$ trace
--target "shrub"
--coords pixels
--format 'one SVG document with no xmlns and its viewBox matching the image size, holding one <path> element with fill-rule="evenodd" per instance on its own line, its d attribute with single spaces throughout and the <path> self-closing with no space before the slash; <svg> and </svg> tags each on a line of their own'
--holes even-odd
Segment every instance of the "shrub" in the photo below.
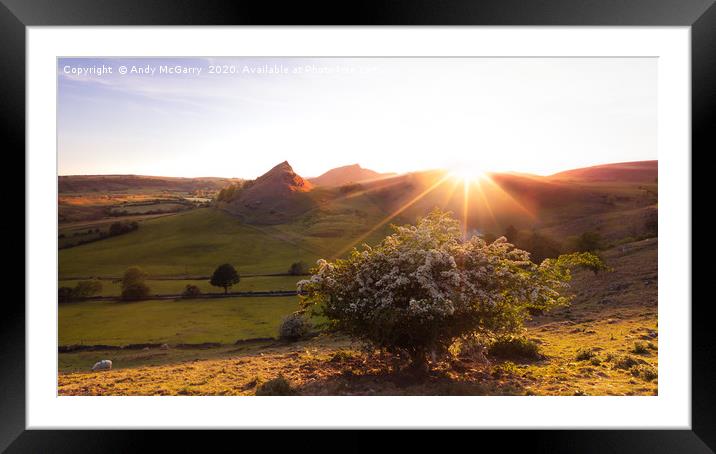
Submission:
<svg viewBox="0 0 716 454">
<path fill-rule="evenodd" d="M 121 300 L 139 300 L 144 299 L 148 297 L 150 292 L 150 288 L 144 283 L 135 284 L 124 287 L 121 293 Z"/>
<path fill-rule="evenodd" d="M 309 269 L 308 265 L 304 262 L 302 261 L 298 261 L 300 262 L 293 262 L 289 268 L 288 273 L 292 275 L 303 275 L 308 274 L 309 270 Z"/>
<path fill-rule="evenodd" d="M 58 288 L 58 301 L 59 303 L 63 303 L 68 302 L 72 300 L 73 292 L 73 288 L 65 286 Z"/>
<path fill-rule="evenodd" d="M 492 375 L 498 378 L 518 374 L 518 369 L 517 365 L 509 361 L 505 362 L 497 365 L 493 368 Z"/>
<path fill-rule="evenodd" d="M 539 263 L 548 258 L 555 258 L 559 256 L 563 248 L 561 244 L 555 239 L 543 234 L 533 231 L 529 236 L 522 238 L 515 242 L 520 248 L 530 252 L 530 257 L 535 263 Z"/>
<path fill-rule="evenodd" d="M 596 358 L 596 354 L 592 348 L 579 348 L 576 353 L 575 358 L 578 361 L 589 361 L 595 358 Z"/>
<path fill-rule="evenodd" d="M 187 298 L 193 298 L 198 296 L 202 293 L 201 292 L 200 288 L 196 285 L 191 284 L 187 284 L 184 289 L 182 293 L 182 297 Z"/>
<path fill-rule="evenodd" d="M 103 287 L 101 282 L 98 280 L 87 280 L 83 281 L 79 281 L 76 285 L 73 290 L 73 297 L 78 298 L 84 298 L 96 295 L 101 292 Z"/>
<path fill-rule="evenodd" d="M 114 236 L 123 234 L 128 233 L 139 228 L 137 222 L 132 222 L 128 223 L 124 222 L 115 222 L 110 225 L 108 232 L 108 236 Z M 127 214 L 125 210 L 124 214 Z"/>
<path fill-rule="evenodd" d="M 644 228 L 646 236 L 658 236 L 658 210 L 653 210 L 648 213 L 644 222 Z"/>
<path fill-rule="evenodd" d="M 539 347 L 535 342 L 523 337 L 505 336 L 497 339 L 489 347 L 488 352 L 491 356 L 505 358 L 520 359 L 540 359 Z"/>
<path fill-rule="evenodd" d="M 344 350 L 340 350 L 332 354 L 329 361 L 335 363 L 342 363 L 350 361 L 359 357 L 356 353 Z"/>
<path fill-rule="evenodd" d="M 593 252 L 598 250 L 603 247 L 603 242 L 600 234 L 596 232 L 590 231 L 582 233 L 576 240 L 575 243 L 575 250 L 581 252 Z"/>
<path fill-rule="evenodd" d="M 61 303 L 72 301 L 81 298 L 85 298 L 96 295 L 102 291 L 102 283 L 97 280 L 87 280 L 85 281 L 80 281 L 73 287 L 62 286 L 58 288 L 58 301 Z"/>
<path fill-rule="evenodd" d="M 637 365 L 640 364 L 640 361 L 633 357 L 628 355 L 618 356 L 613 358 L 613 367 L 617 369 L 621 369 L 628 370 Z"/>
<path fill-rule="evenodd" d="M 122 287 L 121 298 L 124 300 L 137 300 L 146 298 L 149 295 L 150 289 L 145 282 L 147 275 L 140 267 L 130 267 L 125 272 L 123 276 L 121 285 Z"/>
<path fill-rule="evenodd" d="M 633 376 L 641 378 L 646 381 L 651 381 L 658 378 L 658 374 L 657 369 L 650 365 L 646 364 L 642 364 L 631 367 L 630 371 Z"/>
<path fill-rule="evenodd" d="M 476 336 L 469 335 L 460 338 L 453 343 L 449 348 L 449 352 L 456 357 L 467 358 L 475 360 L 484 361 L 486 360 L 485 354 L 487 353 L 487 349 L 483 340 Z"/>
<path fill-rule="evenodd" d="M 635 342 L 634 345 L 633 349 L 631 351 L 632 353 L 637 354 L 643 355 L 649 353 L 648 345 L 646 343 L 642 342 Z"/>
<path fill-rule="evenodd" d="M 295 395 L 296 392 L 289 381 L 280 374 L 278 377 L 258 385 L 256 392 L 256 396 L 286 396 Z"/>
<path fill-rule="evenodd" d="M 395 233 L 387 237 L 376 247 L 365 246 L 362 252 L 354 249 L 348 259 L 339 259 L 333 262 L 320 259 L 312 277 L 298 283 L 303 306 L 312 308 L 326 317 L 333 328 L 391 352 L 408 354 L 414 366 L 426 366 L 428 352 L 444 353 L 457 338 L 473 333 L 489 337 L 517 333 L 528 316 L 528 307 L 546 310 L 569 303 L 569 298 L 559 294 L 570 279 L 569 267 L 582 261 L 580 256 L 563 256 L 558 259 L 548 259 L 538 265 L 530 261 L 528 253 L 515 248 L 503 238 L 489 244 L 475 236 L 468 240 L 463 239 L 459 222 L 440 210 L 436 210 L 415 225 L 394 226 Z"/>
<path fill-rule="evenodd" d="M 303 337 L 309 333 L 311 328 L 311 322 L 300 312 L 296 312 L 284 318 L 279 328 L 279 338 L 288 341 L 295 341 Z"/>
</svg>

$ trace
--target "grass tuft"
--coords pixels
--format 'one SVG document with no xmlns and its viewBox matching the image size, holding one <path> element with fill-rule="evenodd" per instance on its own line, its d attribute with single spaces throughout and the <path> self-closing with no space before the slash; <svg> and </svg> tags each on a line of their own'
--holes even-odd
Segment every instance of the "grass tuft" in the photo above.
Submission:
<svg viewBox="0 0 716 454">
<path fill-rule="evenodd" d="M 258 396 L 288 396 L 297 394 L 295 390 L 287 379 L 280 374 L 278 377 L 261 384 L 257 387 L 256 394 Z"/>
<path fill-rule="evenodd" d="M 536 360 L 541 358 L 538 344 L 524 337 L 514 337 L 510 336 L 497 339 L 489 346 L 488 351 L 489 355 L 502 358 L 519 359 Z"/>
</svg>

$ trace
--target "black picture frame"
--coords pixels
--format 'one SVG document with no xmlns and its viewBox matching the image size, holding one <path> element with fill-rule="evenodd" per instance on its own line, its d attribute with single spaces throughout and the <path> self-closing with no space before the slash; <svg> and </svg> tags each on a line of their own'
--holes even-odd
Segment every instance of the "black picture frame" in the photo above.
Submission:
<svg viewBox="0 0 716 454">
<path fill-rule="evenodd" d="M 713 0 L 489 0 L 477 1 L 395 0 L 352 2 L 319 1 L 275 3 L 270 1 L 186 0 L 0 0 L 0 110 L 5 156 L 25 154 L 25 80 L 26 26 L 219 25 L 429 25 L 452 26 L 482 25 L 581 26 L 691 26 L 692 101 L 692 181 L 698 180 L 697 174 L 706 170 L 693 165 L 694 156 L 705 156 L 716 149 L 711 115 L 716 109 L 716 7 Z M 529 452 L 714 452 L 716 448 L 715 363 L 716 355 L 711 333 L 710 298 L 693 299 L 692 310 L 692 430 L 586 430 L 520 431 L 507 435 L 500 431 L 484 431 L 472 440 L 484 446 L 509 440 L 508 448 L 529 447 Z M 25 310 L 15 299 L 7 298 L 0 319 L 0 449 L 10 452 L 92 452 L 111 451 L 128 452 L 148 446 L 145 441 L 161 439 L 167 451 L 172 444 L 186 446 L 188 432 L 121 431 L 52 431 L 25 429 Z M 693 261 L 692 282 L 701 288 L 715 269 L 713 265 L 697 267 Z M 435 434 L 413 433 L 408 438 L 426 447 L 439 439 Z M 350 436 L 351 442 L 333 449 L 370 449 L 363 437 Z M 291 437 L 270 437 L 273 449 L 292 443 Z M 212 444 L 236 437 L 224 432 L 211 435 Z M 693 238 L 703 238 L 705 228 L 692 221 Z M 670 304 L 690 304 L 688 300 Z M 692 190 L 695 200 L 700 193 Z M 693 251 L 692 260 L 700 253 Z"/>
</svg>

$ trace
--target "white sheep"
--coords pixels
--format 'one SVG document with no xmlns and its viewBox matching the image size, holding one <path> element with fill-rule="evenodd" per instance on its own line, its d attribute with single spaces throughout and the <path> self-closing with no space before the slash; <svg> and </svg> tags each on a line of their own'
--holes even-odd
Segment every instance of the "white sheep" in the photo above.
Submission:
<svg viewBox="0 0 716 454">
<path fill-rule="evenodd" d="M 95 363 L 93 367 L 92 366 L 92 371 L 103 370 L 111 370 L 112 368 L 112 361 L 110 360 L 102 360 L 96 363 Z"/>
</svg>

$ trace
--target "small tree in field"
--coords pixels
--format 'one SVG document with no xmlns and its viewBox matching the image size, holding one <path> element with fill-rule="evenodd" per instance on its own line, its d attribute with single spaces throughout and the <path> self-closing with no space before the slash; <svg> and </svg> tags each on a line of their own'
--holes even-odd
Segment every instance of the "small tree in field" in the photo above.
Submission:
<svg viewBox="0 0 716 454">
<path fill-rule="evenodd" d="M 578 237 L 575 243 L 575 248 L 577 251 L 594 252 L 602 248 L 602 239 L 600 234 L 596 232 L 590 231 L 589 232 L 585 232 Z"/>
<path fill-rule="evenodd" d="M 191 284 L 187 284 L 184 289 L 182 293 L 182 297 L 185 298 L 193 298 L 197 297 L 201 295 L 201 291 L 199 287 L 196 285 Z"/>
<path fill-rule="evenodd" d="M 514 248 L 503 236 L 490 244 L 476 236 L 463 241 L 459 222 L 446 213 L 436 210 L 415 225 L 394 227 L 395 232 L 375 247 L 364 246 L 363 251 L 353 250 L 349 258 L 330 262 L 321 259 L 312 277 L 298 283 L 298 289 L 306 293 L 302 298 L 304 307 L 312 307 L 327 318 L 334 328 L 388 351 L 407 354 L 415 367 L 426 368 L 428 353 L 443 354 L 456 339 L 473 334 L 492 336 L 514 333 L 520 330 L 531 309 L 548 310 L 568 303 L 570 298 L 559 294 L 570 279 L 569 267 L 579 265 L 587 259 L 597 268 L 604 265 L 595 256 L 580 254 L 545 260 L 539 265 L 530 261 L 528 252 Z"/>
<path fill-rule="evenodd" d="M 130 267 L 125 272 L 122 279 L 122 289 L 121 298 L 124 300 L 137 300 L 145 298 L 149 295 L 150 290 L 145 281 L 147 274 L 140 267 Z"/>
<path fill-rule="evenodd" d="M 299 275 L 308 274 L 309 269 L 308 265 L 304 262 L 302 261 L 298 261 L 300 262 L 296 262 L 292 263 L 290 267 L 289 266 L 288 274 L 295 275 Z"/>
<path fill-rule="evenodd" d="M 240 280 L 240 276 L 232 265 L 227 263 L 228 264 L 223 264 L 216 268 L 210 279 L 210 285 L 224 288 L 226 294 L 231 286 L 238 284 Z"/>
</svg>

